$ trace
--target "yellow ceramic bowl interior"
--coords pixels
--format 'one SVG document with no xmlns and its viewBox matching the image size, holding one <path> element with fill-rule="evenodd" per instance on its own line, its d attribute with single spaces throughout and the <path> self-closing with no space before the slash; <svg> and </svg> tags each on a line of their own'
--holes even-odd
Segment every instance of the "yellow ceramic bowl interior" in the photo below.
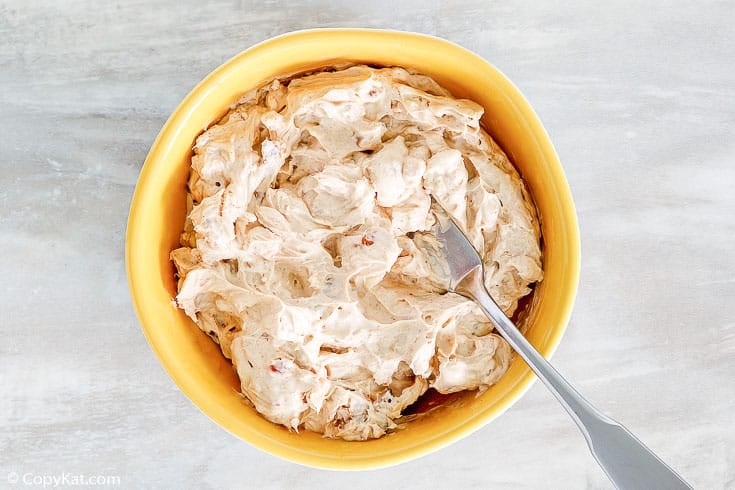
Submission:
<svg viewBox="0 0 735 490">
<path fill-rule="evenodd" d="M 528 322 L 527 338 L 545 357 L 551 355 L 562 337 L 572 308 L 578 282 L 579 260 L 578 227 L 569 188 L 553 147 L 539 119 L 517 88 L 494 67 L 473 53 L 444 40 L 412 33 L 356 29 L 327 29 L 296 32 L 271 39 L 244 52 L 222 65 L 196 86 L 172 114 L 155 141 L 142 169 L 132 202 L 126 236 L 126 256 L 129 287 L 142 328 L 154 352 L 181 390 L 205 413 L 224 428 L 258 448 L 285 459 L 310 466 L 335 469 L 366 469 L 392 465 L 432 452 L 479 429 L 510 407 L 530 386 L 534 377 L 522 360 L 516 358 L 502 380 L 479 397 L 469 392 L 407 424 L 405 428 L 382 438 L 364 442 L 332 441 L 312 432 L 293 433 L 264 419 L 238 396 L 239 383 L 229 361 L 222 356 L 218 347 L 171 303 L 177 289 L 168 252 L 177 247 L 185 216 L 186 181 L 193 142 L 203 129 L 219 119 L 242 94 L 275 77 L 311 70 L 342 61 L 411 68 L 432 77 L 458 97 L 469 98 L 485 107 L 484 126 L 515 163 L 535 199 L 541 217 L 546 277 L 536 290 Z"/>
</svg>

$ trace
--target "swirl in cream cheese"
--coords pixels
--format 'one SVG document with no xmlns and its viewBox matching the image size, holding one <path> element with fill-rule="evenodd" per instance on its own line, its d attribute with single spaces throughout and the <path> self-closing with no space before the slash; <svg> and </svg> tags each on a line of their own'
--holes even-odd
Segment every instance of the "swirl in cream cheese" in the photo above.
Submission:
<svg viewBox="0 0 735 490">
<path fill-rule="evenodd" d="M 243 394 L 265 418 L 295 430 L 306 429 L 349 440 L 376 439 L 395 427 L 400 414 L 431 386 L 441 393 L 488 388 L 505 373 L 512 351 L 473 302 L 444 290 L 436 262 L 430 194 L 437 197 L 468 234 L 486 264 L 486 287 L 509 316 L 542 275 L 539 224 L 523 183 L 503 152 L 479 126 L 483 108 L 470 101 L 456 99 L 431 79 L 402 69 L 355 66 L 271 83 L 244 96 L 222 120 L 198 136 L 191 164 L 189 211 L 180 248 L 170 253 L 179 273 L 177 304 L 218 344 L 237 369 Z"/>
</svg>

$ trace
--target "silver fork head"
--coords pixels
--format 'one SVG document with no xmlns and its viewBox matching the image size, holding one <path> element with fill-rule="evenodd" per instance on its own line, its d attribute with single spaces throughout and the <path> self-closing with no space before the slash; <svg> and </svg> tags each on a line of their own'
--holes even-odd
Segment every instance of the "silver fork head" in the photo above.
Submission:
<svg viewBox="0 0 735 490">
<path fill-rule="evenodd" d="M 473 270 L 480 268 L 481 273 L 483 264 L 480 256 L 471 243 L 445 208 L 432 196 L 432 209 L 437 221 L 435 228 L 436 237 L 441 246 L 439 250 L 446 262 L 450 273 L 448 290 L 455 293 L 458 286 Z"/>
</svg>

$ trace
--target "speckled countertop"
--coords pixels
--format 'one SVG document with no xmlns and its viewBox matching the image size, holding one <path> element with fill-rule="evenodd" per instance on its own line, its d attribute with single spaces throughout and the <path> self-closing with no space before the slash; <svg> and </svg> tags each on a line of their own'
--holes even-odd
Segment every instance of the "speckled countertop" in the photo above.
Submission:
<svg viewBox="0 0 735 490">
<path fill-rule="evenodd" d="M 123 252 L 128 205 L 146 152 L 169 113 L 200 79 L 229 57 L 263 39 L 295 29 L 323 26 L 387 27 L 443 36 L 479 53 L 503 70 L 525 93 L 545 123 L 565 167 L 578 209 L 583 251 L 580 291 L 570 326 L 554 362 L 592 400 L 626 424 L 699 489 L 735 488 L 735 147 L 734 4 L 727 2 L 526 2 L 516 5 L 478 1 L 269 2 L 227 1 L 108 2 L 0 1 L 0 275 L 0 488 L 41 487 L 44 477 L 113 476 L 109 486 L 124 488 L 402 488 L 417 489 L 492 488 L 601 489 L 610 487 L 573 424 L 539 382 L 502 418 L 448 449 L 392 469 L 361 473 L 334 473 L 304 468 L 269 456 L 232 437 L 207 418 L 179 391 L 157 363 L 140 330 L 127 293 Z"/>
</svg>

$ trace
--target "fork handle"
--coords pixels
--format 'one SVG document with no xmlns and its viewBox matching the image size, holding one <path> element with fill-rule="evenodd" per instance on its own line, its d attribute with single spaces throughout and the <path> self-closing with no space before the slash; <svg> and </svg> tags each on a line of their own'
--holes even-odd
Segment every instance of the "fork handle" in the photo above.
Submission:
<svg viewBox="0 0 735 490">
<path fill-rule="evenodd" d="M 591 452 L 608 477 L 619 490 L 663 490 L 692 489 L 690 485 L 623 426 L 598 410 L 577 391 L 529 342 L 489 295 L 482 281 L 482 268 L 476 268 L 457 287 L 456 292 L 474 300 L 495 325 L 498 331 L 508 342 L 553 394 L 573 419 L 583 434 Z"/>
</svg>

